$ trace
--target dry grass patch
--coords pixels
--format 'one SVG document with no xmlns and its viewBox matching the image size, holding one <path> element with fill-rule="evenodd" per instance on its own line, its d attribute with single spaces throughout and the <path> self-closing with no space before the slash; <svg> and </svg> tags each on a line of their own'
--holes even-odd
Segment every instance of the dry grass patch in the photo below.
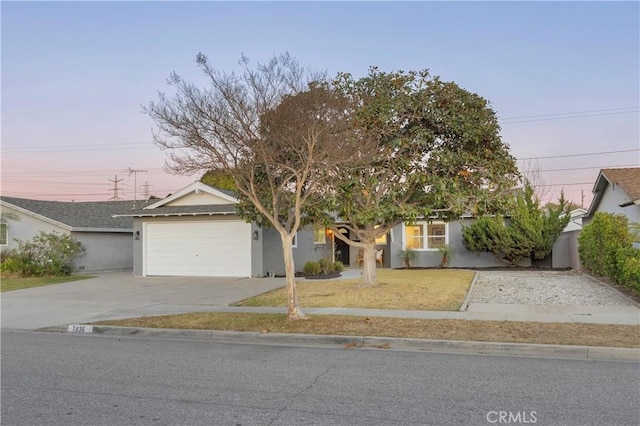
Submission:
<svg viewBox="0 0 640 426">
<path fill-rule="evenodd" d="M 301 305 L 309 307 L 332 307 L 439 311 L 458 310 L 466 296 L 474 275 L 474 271 L 452 270 L 379 270 L 377 274 L 378 284 L 372 287 L 362 288 L 358 287 L 359 280 L 343 280 L 321 281 L 312 280 L 299 282 L 297 288 Z M 258 296 L 241 301 L 236 305 L 243 306 L 259 307 L 263 306 L 280 307 L 286 306 L 286 290 L 282 288 Z"/>
<path fill-rule="evenodd" d="M 152 328 L 216 330 L 333 335 L 393 337 L 450 340 L 503 342 L 640 348 L 640 326 L 589 324 L 497 321 L 441 320 L 402 319 L 394 318 L 370 318 L 347 316 L 313 316 L 309 320 L 291 321 L 283 314 L 219 313 L 192 313 L 180 315 L 147 317 L 131 319 L 103 321 L 95 324 Z"/>
<path fill-rule="evenodd" d="M 2 275 L 0 284 L 0 288 L 2 292 L 29 288 L 76 281 L 90 278 L 94 278 L 91 276 L 81 275 L 59 276 L 31 277 L 17 277 L 5 275 Z"/>
</svg>

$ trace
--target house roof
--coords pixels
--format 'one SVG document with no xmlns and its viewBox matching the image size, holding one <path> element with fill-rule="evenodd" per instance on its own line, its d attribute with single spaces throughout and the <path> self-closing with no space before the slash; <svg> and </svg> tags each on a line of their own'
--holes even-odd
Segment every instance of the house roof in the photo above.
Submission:
<svg viewBox="0 0 640 426">
<path fill-rule="evenodd" d="M 139 209 L 127 212 L 118 212 L 114 217 L 149 217 L 178 216 L 227 215 L 236 214 L 237 200 L 234 196 L 227 191 L 212 187 L 199 181 L 195 181 L 171 195 L 165 198 L 149 204 Z M 170 205 L 175 201 L 192 193 L 199 194 L 205 193 L 213 196 L 213 199 L 224 201 L 218 204 L 198 204 Z"/>
<path fill-rule="evenodd" d="M 132 219 L 128 217 L 113 217 L 114 214 L 133 209 L 133 201 L 80 202 L 67 202 L 36 200 L 2 196 L 0 200 L 2 204 L 13 208 L 23 213 L 37 218 L 72 231 L 83 232 L 132 232 Z M 143 206 L 148 203 L 142 201 L 137 201 L 137 206 Z"/>
<path fill-rule="evenodd" d="M 116 217 L 147 217 L 170 216 L 188 216 L 211 215 L 223 215 L 236 214 L 236 204 L 217 204 L 215 205 L 199 205 L 177 206 L 162 206 L 151 209 L 143 208 L 124 213 L 119 213 L 114 216 Z"/>
<path fill-rule="evenodd" d="M 609 185 L 616 185 L 622 189 L 630 198 L 630 202 L 624 205 L 640 204 L 640 168 L 618 168 L 614 169 L 601 169 L 593 189 L 594 197 L 587 214 L 588 217 L 592 216 L 595 212 L 598 206 L 606 188 Z"/>
<path fill-rule="evenodd" d="M 192 183 L 167 197 L 146 206 L 145 209 L 155 209 L 166 205 L 190 193 L 195 193 L 204 192 L 224 200 L 232 204 L 236 204 L 238 199 L 228 191 L 226 191 L 212 187 L 200 181 L 194 181 Z"/>
</svg>

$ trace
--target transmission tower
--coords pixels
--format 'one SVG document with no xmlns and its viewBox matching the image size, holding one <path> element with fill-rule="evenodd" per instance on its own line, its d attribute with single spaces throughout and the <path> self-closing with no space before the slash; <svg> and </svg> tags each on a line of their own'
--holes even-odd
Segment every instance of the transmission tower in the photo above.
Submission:
<svg viewBox="0 0 640 426">
<path fill-rule="evenodd" d="M 149 199 L 150 195 L 150 189 L 151 185 L 147 182 L 149 181 L 145 181 L 145 183 L 141 186 L 143 187 L 143 191 L 144 199 L 147 200 Z"/>
<path fill-rule="evenodd" d="M 111 181 L 114 185 L 113 189 L 110 190 L 113 191 L 113 196 L 108 200 L 111 201 L 118 201 L 123 199 L 119 197 L 118 192 L 119 189 L 117 184 L 123 181 L 123 179 L 118 179 L 117 175 L 115 175 L 114 180 L 109 180 L 110 183 Z"/>
</svg>

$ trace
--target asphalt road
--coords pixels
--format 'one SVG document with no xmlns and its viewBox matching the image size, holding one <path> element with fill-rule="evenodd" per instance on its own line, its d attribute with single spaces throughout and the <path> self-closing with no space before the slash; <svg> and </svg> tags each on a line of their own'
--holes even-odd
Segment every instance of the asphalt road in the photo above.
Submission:
<svg viewBox="0 0 640 426">
<path fill-rule="evenodd" d="M 640 364 L 632 362 L 609 362 L 407 352 L 379 349 L 347 349 L 340 347 L 308 347 L 229 344 L 208 341 L 86 335 L 2 330 L 1 362 L 2 425 L 373 425 L 448 424 L 636 425 L 639 417 Z"/>
</svg>

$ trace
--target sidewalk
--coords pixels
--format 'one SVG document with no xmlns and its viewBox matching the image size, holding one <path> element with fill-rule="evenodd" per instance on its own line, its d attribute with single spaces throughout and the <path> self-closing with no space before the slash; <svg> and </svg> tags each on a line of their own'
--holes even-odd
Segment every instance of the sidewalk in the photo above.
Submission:
<svg viewBox="0 0 640 426">
<path fill-rule="evenodd" d="M 480 304 L 470 304 L 467 311 L 426 311 L 340 308 L 322 308 L 302 307 L 303 313 L 311 315 L 335 315 L 427 319 L 481 320 L 488 321 L 559 322 L 564 323 L 583 323 L 629 325 L 640 325 L 640 309 L 636 307 L 622 306 L 555 306 Z M 232 312 L 255 313 L 287 313 L 286 308 L 260 307 L 212 306 L 206 308 L 201 312 Z"/>
</svg>

